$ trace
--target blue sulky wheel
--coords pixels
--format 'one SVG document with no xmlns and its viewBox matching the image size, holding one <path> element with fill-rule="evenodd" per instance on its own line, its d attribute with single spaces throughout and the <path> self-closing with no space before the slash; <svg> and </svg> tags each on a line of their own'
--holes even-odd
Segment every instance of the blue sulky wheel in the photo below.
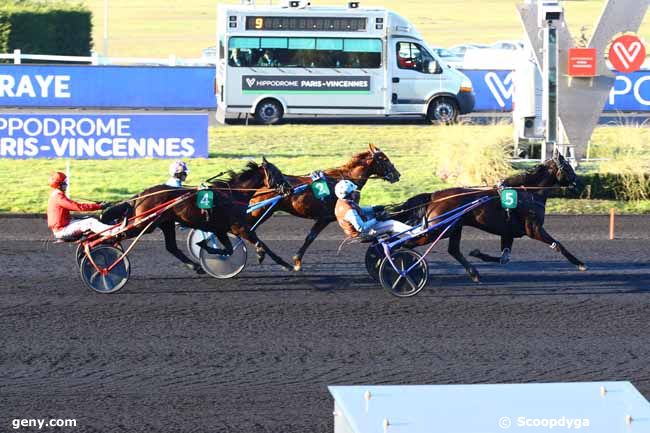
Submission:
<svg viewBox="0 0 650 433">
<path fill-rule="evenodd" d="M 211 254 L 205 249 L 199 248 L 199 258 L 201 265 L 206 272 L 211 276 L 218 279 L 227 279 L 232 278 L 239 274 L 245 267 L 247 260 L 247 248 L 241 237 L 228 233 L 234 252 L 230 255 L 226 256 L 215 254 Z M 211 248 L 218 249 L 224 249 L 223 246 L 213 234 L 208 234 L 208 244 Z M 199 236 L 198 241 L 204 239 Z M 189 240 L 190 236 L 188 236 L 188 248 L 189 246 Z"/>
<path fill-rule="evenodd" d="M 428 265 L 425 259 L 421 260 L 421 255 L 414 251 L 406 249 L 402 249 L 393 252 L 391 256 L 393 264 L 386 258 L 383 259 L 379 268 L 379 281 L 383 288 L 390 292 L 393 295 L 399 297 L 410 297 L 419 293 L 426 286 L 428 279 Z M 414 267 L 405 276 L 397 272 L 395 268 L 401 272 L 407 271 L 410 267 Z"/>
<path fill-rule="evenodd" d="M 98 271 L 86 255 L 84 255 L 80 264 L 80 273 L 82 280 L 90 289 L 102 294 L 114 293 L 121 289 L 128 281 L 130 274 L 130 265 L 128 257 L 124 257 L 118 264 L 105 275 Z M 105 245 L 101 245 L 92 249 L 90 253 L 92 259 L 100 269 L 107 268 L 117 261 L 123 254 L 121 250 L 113 246 Z"/>
</svg>

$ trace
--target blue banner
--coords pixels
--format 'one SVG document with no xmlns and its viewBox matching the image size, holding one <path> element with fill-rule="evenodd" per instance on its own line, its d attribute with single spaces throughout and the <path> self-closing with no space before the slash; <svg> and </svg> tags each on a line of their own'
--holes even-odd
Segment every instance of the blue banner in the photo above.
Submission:
<svg viewBox="0 0 650 433">
<path fill-rule="evenodd" d="M 36 114 L 32 115 L 20 114 L 0 113 L 0 158 L 26 159 L 31 158 L 115 159 L 154 158 L 187 158 L 208 156 L 208 114 Z"/>
<path fill-rule="evenodd" d="M 217 104 L 214 93 L 215 67 L 181 67 L 151 66 L 147 67 L 34 65 L 0 65 L 0 107 L 24 107 L 111 108 L 186 109 L 215 109 Z M 512 112 L 513 78 L 511 70 L 463 70 L 473 83 L 476 99 L 475 112 Z M 650 71 L 641 71 L 633 74 L 619 74 L 604 110 L 609 111 L 633 111 L 650 112 Z"/>
<path fill-rule="evenodd" d="M 213 67 L 173 67 L 157 66 L 147 67 L 97 66 L 79 65 L 75 66 L 53 65 L 0 65 L 0 106 L 10 107 L 123 108 L 205 109 L 216 108 L 216 98 L 214 94 L 214 81 L 216 73 Z"/>
<path fill-rule="evenodd" d="M 605 106 L 605 111 L 650 111 L 650 71 L 641 71 L 636 73 L 626 74 L 618 74 L 612 90 Z"/>
<path fill-rule="evenodd" d="M 483 111 L 491 112 L 498 111 L 512 111 L 512 97 L 514 88 L 512 81 L 512 71 L 506 70 L 462 70 L 463 73 L 471 80 L 476 98 L 474 111 L 478 112 Z"/>
<path fill-rule="evenodd" d="M 512 71 L 504 70 L 462 70 L 472 82 L 476 96 L 476 103 L 474 111 L 512 111 L 512 98 L 514 89 L 512 78 Z M 632 74 L 617 74 L 615 82 L 604 109 L 605 112 L 650 112 L 650 71 L 640 71 Z"/>
</svg>

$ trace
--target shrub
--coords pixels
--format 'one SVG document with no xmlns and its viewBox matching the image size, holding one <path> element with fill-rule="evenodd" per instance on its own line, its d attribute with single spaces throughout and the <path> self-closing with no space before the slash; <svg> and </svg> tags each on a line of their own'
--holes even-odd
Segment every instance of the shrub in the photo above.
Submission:
<svg viewBox="0 0 650 433">
<path fill-rule="evenodd" d="M 5 1 L 0 4 L 0 52 L 10 52 L 17 49 L 30 54 L 41 54 L 83 56 L 88 56 L 92 47 L 92 33 L 91 12 L 85 6 L 60 1 L 52 3 L 46 3 L 31 1 Z"/>
</svg>

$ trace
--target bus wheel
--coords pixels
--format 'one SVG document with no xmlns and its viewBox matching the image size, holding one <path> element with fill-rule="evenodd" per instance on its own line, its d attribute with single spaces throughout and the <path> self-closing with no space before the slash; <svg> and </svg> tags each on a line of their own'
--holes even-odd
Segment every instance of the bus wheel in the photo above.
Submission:
<svg viewBox="0 0 650 433">
<path fill-rule="evenodd" d="M 271 99 L 267 99 L 260 102 L 257 107 L 255 113 L 255 117 L 257 122 L 261 124 L 268 125 L 277 124 L 282 119 L 283 115 L 283 109 L 281 105 L 278 101 Z"/>
<path fill-rule="evenodd" d="M 430 123 L 437 124 L 444 124 L 448 125 L 457 123 L 459 114 L 458 104 L 452 98 L 444 97 L 434 99 L 430 104 L 427 113 L 427 119 Z"/>
</svg>

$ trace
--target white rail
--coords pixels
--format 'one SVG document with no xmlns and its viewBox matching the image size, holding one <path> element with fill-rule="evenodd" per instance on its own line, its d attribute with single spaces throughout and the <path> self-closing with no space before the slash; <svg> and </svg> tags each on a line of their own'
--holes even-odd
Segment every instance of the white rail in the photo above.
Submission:
<svg viewBox="0 0 650 433">
<path fill-rule="evenodd" d="M 90 56 L 69 56 L 24 54 L 19 50 L 14 50 L 13 53 L 4 54 L 0 53 L 0 60 L 12 60 L 14 64 L 21 64 L 23 60 L 30 60 L 54 62 L 65 63 L 69 62 L 74 63 L 85 63 L 93 65 L 156 65 L 179 66 L 214 65 L 217 59 L 204 57 L 187 59 L 182 59 L 172 55 L 166 58 L 146 58 L 124 57 L 104 57 L 95 52 Z"/>
</svg>

